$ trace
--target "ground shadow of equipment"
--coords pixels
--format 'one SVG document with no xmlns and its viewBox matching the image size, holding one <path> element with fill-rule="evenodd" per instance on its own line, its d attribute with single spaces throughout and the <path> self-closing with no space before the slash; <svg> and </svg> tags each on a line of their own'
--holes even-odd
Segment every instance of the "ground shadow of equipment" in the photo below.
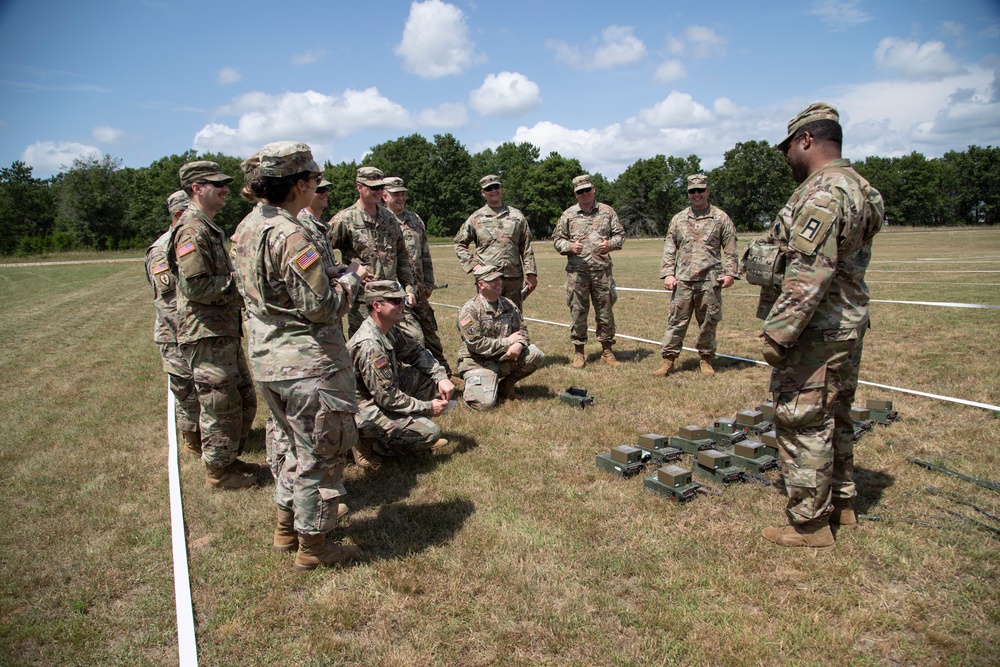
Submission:
<svg viewBox="0 0 1000 667">
<path fill-rule="evenodd" d="M 380 508 L 375 518 L 352 521 L 345 531 L 354 543 L 363 545 L 363 562 L 369 562 L 402 558 L 450 541 L 475 511 L 475 504 L 467 499 L 452 499 L 433 503 L 412 504 L 399 502 L 389 503 Z"/>
<path fill-rule="evenodd" d="M 618 361 L 625 363 L 639 363 L 654 355 L 654 351 L 645 348 L 625 349 L 620 349 L 620 342 L 615 348 L 614 352 Z M 600 358 L 600 352 L 593 356 L 593 361 L 598 361 Z M 592 360 L 588 356 L 588 362 Z"/>
<path fill-rule="evenodd" d="M 516 390 L 520 398 L 525 400 L 546 399 L 554 399 L 558 395 L 545 385 L 526 385 L 518 383 L 516 386 Z"/>
</svg>

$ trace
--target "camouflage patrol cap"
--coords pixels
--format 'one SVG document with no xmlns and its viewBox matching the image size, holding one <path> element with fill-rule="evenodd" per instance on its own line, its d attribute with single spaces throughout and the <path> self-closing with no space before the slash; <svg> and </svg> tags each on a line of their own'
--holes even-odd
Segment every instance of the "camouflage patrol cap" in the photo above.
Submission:
<svg viewBox="0 0 1000 667">
<path fill-rule="evenodd" d="M 215 183 L 227 183 L 232 182 L 233 178 L 223 173 L 219 164 L 211 161 L 195 161 L 184 164 L 179 171 L 180 185 L 184 187 L 201 180 L 209 181 Z"/>
<path fill-rule="evenodd" d="M 496 175 L 491 174 L 485 176 L 480 179 L 480 186 L 482 190 L 489 186 L 494 184 L 501 185 L 500 178 Z"/>
<path fill-rule="evenodd" d="M 380 169 L 373 167 L 360 167 L 357 171 L 356 182 L 371 187 L 376 187 L 385 185 L 384 173 Z"/>
<path fill-rule="evenodd" d="M 258 171 L 260 164 L 260 153 L 259 151 L 241 162 L 241 169 L 244 176 L 244 180 L 249 180 L 256 177 L 258 175 Z"/>
<path fill-rule="evenodd" d="M 699 174 L 695 174 L 687 176 L 687 192 L 696 189 L 708 189 L 708 182 L 707 175 L 700 173 Z"/>
<path fill-rule="evenodd" d="M 387 177 L 385 180 L 386 190 L 391 193 L 402 192 L 406 192 L 407 190 L 401 177 Z"/>
<path fill-rule="evenodd" d="M 574 178 L 572 182 L 574 191 L 576 193 L 584 189 L 593 187 L 590 176 L 589 174 L 584 174 Z"/>
<path fill-rule="evenodd" d="M 190 201 L 189 196 L 182 190 L 178 190 L 171 194 L 167 199 L 168 210 L 170 213 L 187 208 Z"/>
<path fill-rule="evenodd" d="M 305 172 L 316 173 L 323 171 L 314 160 L 309 146 L 301 142 L 283 141 L 269 143 L 261 148 L 260 155 L 259 175 L 280 178 Z"/>
<path fill-rule="evenodd" d="M 487 264 L 480 267 L 479 269 L 474 271 L 474 275 L 477 281 L 483 281 L 488 282 L 503 276 L 502 272 L 495 266 Z"/>
<path fill-rule="evenodd" d="M 388 298 L 404 298 L 407 294 L 399 282 L 390 280 L 370 281 L 365 288 L 364 297 L 365 301 L 373 301 Z"/>
<path fill-rule="evenodd" d="M 329 181 L 324 178 L 321 178 L 321 179 L 317 185 L 317 189 L 325 188 L 329 189 L 333 184 Z"/>
<path fill-rule="evenodd" d="M 780 150 L 785 152 L 796 132 L 804 126 L 810 123 L 821 120 L 831 120 L 839 123 L 840 119 L 837 109 L 828 103 L 824 102 L 818 102 L 810 105 L 789 121 L 787 126 L 788 134 L 776 147 Z"/>
</svg>

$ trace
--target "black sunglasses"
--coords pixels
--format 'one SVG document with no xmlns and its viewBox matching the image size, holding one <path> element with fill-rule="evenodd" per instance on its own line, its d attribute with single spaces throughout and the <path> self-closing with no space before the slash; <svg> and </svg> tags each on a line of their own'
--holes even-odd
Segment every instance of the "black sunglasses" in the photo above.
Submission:
<svg viewBox="0 0 1000 667">
<path fill-rule="evenodd" d="M 216 181 L 212 181 L 203 180 L 199 181 L 196 181 L 197 184 L 202 185 L 210 185 L 220 189 L 228 186 L 228 182 Z"/>
<path fill-rule="evenodd" d="M 383 297 L 383 301 L 387 302 L 393 305 L 400 305 L 403 301 L 403 297 Z"/>
<path fill-rule="evenodd" d="M 587 187 L 589 188 L 580 189 L 576 191 L 576 194 L 584 194 L 589 193 L 594 189 L 591 187 Z"/>
<path fill-rule="evenodd" d="M 323 187 L 321 188 L 317 188 L 315 192 L 320 195 L 328 193 L 329 189 L 328 187 Z"/>
<path fill-rule="evenodd" d="M 704 188 L 696 188 L 694 189 L 690 189 L 689 188 L 688 193 L 703 193 L 707 190 Z"/>
<path fill-rule="evenodd" d="M 493 184 L 484 188 L 483 187 L 483 191 L 490 192 L 495 191 L 500 189 L 502 187 L 498 184 Z"/>
<path fill-rule="evenodd" d="M 369 189 L 373 191 L 383 191 L 385 187 L 384 185 L 379 185 L 377 186 L 365 186 Z"/>
</svg>

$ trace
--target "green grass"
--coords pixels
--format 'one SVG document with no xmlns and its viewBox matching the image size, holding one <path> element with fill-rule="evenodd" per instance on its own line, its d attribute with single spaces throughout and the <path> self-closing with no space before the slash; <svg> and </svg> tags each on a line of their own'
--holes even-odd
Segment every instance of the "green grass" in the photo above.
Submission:
<svg viewBox="0 0 1000 667">
<path fill-rule="evenodd" d="M 641 479 L 619 480 L 596 470 L 593 456 L 646 432 L 666 433 L 754 406 L 766 397 L 767 369 L 723 360 L 714 379 L 699 375 L 693 352 L 680 357 L 682 372 L 665 380 L 648 376 L 659 364 L 658 346 L 620 339 L 621 368 L 606 370 L 592 341 L 585 370 L 570 369 L 568 329 L 532 322 L 530 336 L 549 356 L 549 364 L 523 383 L 523 400 L 482 415 L 460 407 L 439 421 L 453 443 L 441 455 L 393 464 L 371 474 L 349 467 L 346 481 L 352 510 L 337 536 L 364 548 L 365 560 L 350 568 L 295 574 L 288 555 L 270 551 L 273 511 L 270 488 L 229 494 L 207 492 L 200 463 L 183 456 L 181 471 L 199 655 L 205 665 L 747 665 L 991 665 L 1000 661 L 999 543 L 980 531 L 870 522 L 839 532 L 835 554 L 818 556 L 772 546 L 759 536 L 761 528 L 781 521 L 784 499 L 761 485 L 742 485 L 680 507 L 643 491 Z M 168 665 L 177 663 L 166 474 L 165 381 L 151 337 L 153 311 L 140 263 L 0 268 L 0 483 L 7 500 L 0 512 L 0 665 Z M 927 484 L 949 489 L 997 512 L 998 494 L 912 465 L 905 458 L 915 456 L 1000 481 L 1000 420 L 991 412 L 862 386 L 858 398 L 891 398 L 905 420 L 861 439 L 856 451 L 861 511 L 898 519 L 926 519 L 947 509 L 974 512 L 925 494 Z M 875 303 L 861 379 L 994 404 L 1000 403 L 1000 367 L 995 354 L 1000 312 Z M 1000 230 L 881 234 L 870 276 L 873 299 L 1000 303 L 994 274 L 890 274 L 890 270 L 1000 270 Z M 720 352 L 759 360 L 753 289 L 741 282 L 725 293 Z M 542 241 L 536 243 L 541 287 L 525 304 L 528 317 L 566 322 L 562 260 Z M 616 310 L 619 333 L 658 340 L 666 323 L 666 294 L 622 292 Z M 614 256 L 618 286 L 658 288 L 660 241 L 630 241 Z M 432 299 L 458 306 L 474 292 L 449 247 L 434 247 L 436 279 L 450 284 Z M 586 386 L 598 399 L 594 407 L 578 413 L 556 399 L 568 385 Z M 446 348 L 454 356 L 458 341 L 454 309 L 437 309 Z M 247 459 L 263 462 L 262 434 L 258 429 Z M 930 257 L 954 261 L 902 263 Z"/>
</svg>

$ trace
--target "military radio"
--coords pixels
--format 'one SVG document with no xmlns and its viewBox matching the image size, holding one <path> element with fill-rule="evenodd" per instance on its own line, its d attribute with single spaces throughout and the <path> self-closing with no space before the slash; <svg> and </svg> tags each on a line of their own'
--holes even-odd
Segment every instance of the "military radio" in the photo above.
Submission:
<svg viewBox="0 0 1000 667">
<path fill-rule="evenodd" d="M 649 453 L 637 448 L 626 445 L 622 445 L 613 448 L 608 452 L 601 453 L 596 456 L 596 468 L 623 478 L 630 478 L 644 471 L 646 463 L 650 458 Z"/>
<path fill-rule="evenodd" d="M 694 497 L 698 490 L 699 486 L 696 482 L 692 482 L 692 472 L 677 465 L 667 465 L 659 468 L 654 475 L 644 478 L 644 488 L 648 491 L 652 492 L 676 502 L 684 502 Z"/>
<path fill-rule="evenodd" d="M 870 413 L 871 419 L 876 423 L 882 425 L 887 425 L 900 420 L 898 411 L 893 410 L 893 405 L 892 401 L 886 400 L 867 399 L 866 406 Z"/>
<path fill-rule="evenodd" d="M 775 431 L 771 430 L 761 434 L 760 441 L 763 446 L 760 452 L 771 456 L 778 457 L 780 451 Z"/>
<path fill-rule="evenodd" d="M 853 439 L 856 441 L 874 428 L 875 423 L 870 416 L 870 411 L 866 408 L 861 408 L 853 405 L 850 410 L 850 415 L 853 422 L 853 426 L 854 434 Z"/>
<path fill-rule="evenodd" d="M 732 459 L 733 464 L 745 471 L 760 474 L 778 467 L 778 460 L 775 455 L 766 453 L 768 447 L 758 440 L 749 439 L 736 443 L 733 448 Z"/>
<path fill-rule="evenodd" d="M 720 448 L 729 449 L 736 443 L 747 438 L 747 434 L 744 431 L 736 429 L 735 423 L 735 419 L 726 417 L 720 417 L 715 420 L 712 426 L 706 428 L 707 434 Z"/>
<path fill-rule="evenodd" d="M 722 487 L 744 479 L 742 469 L 733 465 L 731 455 L 712 449 L 697 451 L 692 472 L 695 476 L 717 487 Z"/>
<path fill-rule="evenodd" d="M 636 447 L 646 452 L 650 455 L 650 462 L 659 466 L 661 466 L 668 462 L 676 461 L 680 459 L 683 452 L 678 448 L 669 446 L 669 437 L 651 433 L 638 436 Z"/>
<path fill-rule="evenodd" d="M 707 429 L 703 427 L 692 425 L 679 427 L 678 434 L 670 438 L 670 445 L 681 450 L 686 453 L 692 454 L 696 454 L 700 451 L 715 448 L 715 441 L 709 438 Z"/>
<path fill-rule="evenodd" d="M 587 389 L 570 386 L 565 392 L 560 393 L 560 401 L 570 404 L 577 409 L 582 410 L 587 406 L 594 406 L 595 397 L 588 395 Z"/>
<path fill-rule="evenodd" d="M 773 422 L 765 419 L 763 412 L 758 409 L 740 411 L 736 415 L 736 428 L 741 430 L 749 436 L 759 437 L 763 433 L 773 428 Z"/>
</svg>

